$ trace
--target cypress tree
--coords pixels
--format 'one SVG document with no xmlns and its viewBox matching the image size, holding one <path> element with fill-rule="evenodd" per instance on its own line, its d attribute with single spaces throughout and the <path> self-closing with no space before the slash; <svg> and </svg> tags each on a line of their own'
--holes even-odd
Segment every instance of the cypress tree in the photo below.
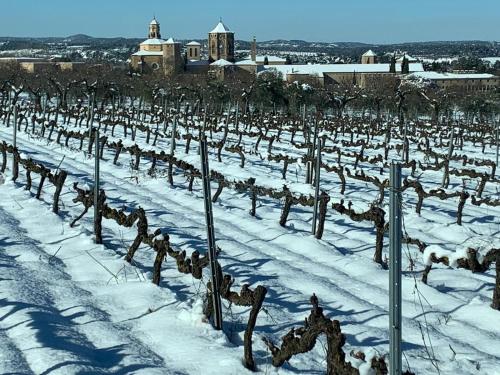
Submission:
<svg viewBox="0 0 500 375">
<path fill-rule="evenodd" d="M 401 65 L 401 70 L 402 74 L 409 74 L 409 62 L 405 55 L 403 58 Z"/>
<path fill-rule="evenodd" d="M 392 73 L 396 74 L 396 61 L 395 54 L 393 54 L 393 56 L 391 58 L 390 64 L 390 68 L 389 72 Z"/>
</svg>

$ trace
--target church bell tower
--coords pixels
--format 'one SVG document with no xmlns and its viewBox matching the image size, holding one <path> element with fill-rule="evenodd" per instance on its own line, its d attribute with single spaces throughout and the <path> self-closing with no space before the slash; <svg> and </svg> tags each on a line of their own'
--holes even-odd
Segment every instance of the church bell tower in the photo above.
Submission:
<svg viewBox="0 0 500 375">
<path fill-rule="evenodd" d="M 228 27 L 223 23 L 221 19 L 217 25 L 209 34 L 209 60 L 212 62 L 216 61 L 220 59 L 224 59 L 230 62 L 235 62 L 234 53 L 234 32 L 230 31 Z"/>
<path fill-rule="evenodd" d="M 155 17 L 154 17 L 149 26 L 149 33 L 148 38 L 151 39 L 161 39 L 160 29 L 160 25 L 156 19 Z"/>
</svg>

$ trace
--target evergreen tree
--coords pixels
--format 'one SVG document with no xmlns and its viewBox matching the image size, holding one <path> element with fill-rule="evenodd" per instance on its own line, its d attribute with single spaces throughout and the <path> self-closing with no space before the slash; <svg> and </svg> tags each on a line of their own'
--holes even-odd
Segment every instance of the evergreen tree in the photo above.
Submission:
<svg viewBox="0 0 500 375">
<path fill-rule="evenodd" d="M 264 61 L 264 65 L 269 65 L 269 60 L 267 56 L 265 56 Z"/>
<path fill-rule="evenodd" d="M 396 58 L 394 53 L 391 58 L 390 64 L 390 68 L 389 72 L 395 74 L 396 72 Z"/>
<path fill-rule="evenodd" d="M 405 55 L 403 58 L 401 65 L 401 70 L 402 74 L 409 74 L 409 62 Z"/>
</svg>

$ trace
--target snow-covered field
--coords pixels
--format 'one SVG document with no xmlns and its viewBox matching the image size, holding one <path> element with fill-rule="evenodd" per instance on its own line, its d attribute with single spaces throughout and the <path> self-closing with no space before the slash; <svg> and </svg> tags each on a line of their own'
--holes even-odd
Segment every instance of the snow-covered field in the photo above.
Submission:
<svg viewBox="0 0 500 375">
<path fill-rule="evenodd" d="M 166 374 L 244 374 L 242 341 L 250 309 L 224 304 L 224 332 L 214 330 L 203 318 L 202 307 L 207 275 L 200 281 L 179 273 L 171 258 L 164 263 L 160 288 L 150 283 L 155 253 L 141 246 L 131 266 L 123 258 L 137 231 L 103 221 L 104 245 L 95 245 L 92 236 L 92 214 L 88 214 L 72 229 L 68 225 L 84 208 L 74 202 L 73 181 L 92 185 L 94 160 L 82 152 L 18 132 L 19 151 L 55 170 L 58 165 L 69 173 L 62 195 L 61 214 L 57 216 L 50 210 L 52 185 L 46 184 L 40 201 L 24 188 L 24 174 L 14 184 L 7 169 L 0 190 L 0 374 L 96 374 L 103 373 Z M 283 202 L 259 198 L 256 217 L 249 216 L 250 197 L 225 188 L 214 207 L 215 230 L 222 268 L 236 278 L 235 289 L 244 284 L 267 286 L 268 292 L 254 332 L 254 355 L 259 373 L 324 373 L 326 366 L 324 337 L 311 352 L 295 356 L 279 370 L 271 366 L 271 355 L 260 337 L 271 337 L 277 345 L 290 328 L 301 326 L 310 309 L 309 298 L 315 292 L 328 317 L 339 320 L 346 339 L 347 360 L 358 363 L 349 353 L 361 350 L 369 356 L 388 354 L 388 272 L 372 261 L 375 244 L 375 230 L 369 222 L 356 223 L 328 208 L 324 237 L 319 241 L 310 234 L 312 209 L 294 206 L 284 229 L 278 223 Z M 494 268 L 482 274 L 435 264 L 426 285 L 419 280 L 426 261 L 415 246 L 403 247 L 403 364 L 419 374 L 468 374 L 500 374 L 500 313 L 490 307 L 495 277 Z M 151 228 L 165 228 L 175 249 L 206 252 L 206 232 L 201 183 L 195 182 L 193 192 L 188 192 L 186 179 L 179 173 L 174 176 L 175 186 L 170 187 L 165 177 L 151 177 L 146 173 L 149 163 L 142 159 L 140 171 L 131 170 L 128 154 L 123 153 L 115 167 L 112 152 L 106 148 L 101 167 L 101 181 L 111 207 L 144 208 Z M 403 194 L 404 226 L 409 235 L 445 251 L 462 253 L 468 247 L 485 248 L 500 244 L 500 207 L 465 205 L 462 227 L 454 223 L 458 200 L 425 199 L 421 217 L 415 213 L 416 195 L 410 189 Z M 222 163 L 217 162 L 215 150 L 211 150 L 210 167 L 240 181 L 255 176 L 258 185 L 279 187 L 286 183 L 292 191 L 308 194 L 314 191 L 304 183 L 304 169 L 291 164 L 286 181 L 281 179 L 281 165 L 248 153 L 245 169 L 239 168 L 239 155 L 223 152 Z M 365 211 L 379 192 L 373 185 L 348 178 L 346 196 L 341 196 L 338 175 L 322 171 L 322 187 L 334 201 L 351 200 L 356 211 Z M 441 184 L 442 172 L 424 171 L 419 179 L 427 191 Z M 178 142 L 177 156 L 199 167 L 198 145 L 192 141 L 190 154 L 184 155 L 184 142 Z M 463 153 L 494 161 L 494 148 L 484 150 L 466 143 Z M 301 156 L 285 141 L 274 143 L 273 152 Z M 499 186 L 488 182 L 483 196 L 499 199 Z M 0 141 L 12 142 L 12 129 L 0 124 Z M 367 174 L 378 175 L 378 169 L 367 163 L 359 163 Z M 452 175 L 450 192 L 462 186 L 462 179 Z M 161 139 L 154 149 L 169 151 L 168 141 Z M 143 148 L 152 148 L 138 131 L 137 143 Z M 337 157 L 327 156 L 324 161 L 333 166 Z M 244 138 L 243 142 L 249 150 L 254 140 Z M 413 149 L 412 157 L 423 161 L 423 156 Z M 381 150 L 365 150 L 368 155 L 377 155 Z M 264 155 L 268 142 L 261 142 L 260 148 Z M 37 187 L 38 177 L 33 175 L 33 185 Z M 76 148 L 79 142 L 72 140 L 69 144 Z M 489 168 L 467 166 L 480 171 Z M 470 190 L 477 183 L 468 181 Z M 346 165 L 354 161 L 342 158 Z M 386 237 L 384 255 L 388 255 Z M 115 139 L 123 134 L 117 129 Z"/>
</svg>

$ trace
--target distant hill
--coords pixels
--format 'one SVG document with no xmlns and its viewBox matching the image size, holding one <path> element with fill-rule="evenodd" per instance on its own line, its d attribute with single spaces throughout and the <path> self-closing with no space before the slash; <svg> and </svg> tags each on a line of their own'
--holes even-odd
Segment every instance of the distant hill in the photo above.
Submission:
<svg viewBox="0 0 500 375">
<path fill-rule="evenodd" d="M 344 62 L 358 61 L 360 56 L 369 49 L 380 55 L 382 60 L 387 60 L 390 54 L 404 52 L 414 56 L 435 57 L 450 57 L 463 56 L 486 57 L 500 56 L 500 43 L 496 41 L 439 41 L 384 44 L 353 42 L 321 42 L 297 40 L 274 39 L 276 40 L 258 41 L 258 47 L 259 53 L 286 55 L 293 54 L 319 54 L 332 57 L 318 62 L 328 62 L 337 57 L 339 61 Z M 40 38 L 18 37 L 0 37 L 0 56 L 50 57 L 55 55 L 69 58 L 74 61 L 81 61 L 89 59 L 101 59 L 109 61 L 125 62 L 145 38 L 126 38 L 120 37 L 104 38 L 94 37 L 84 34 L 76 34 L 65 37 L 44 37 Z M 237 40 L 234 47 L 238 50 L 250 50 L 252 42 L 244 40 Z M 195 39 L 206 45 L 206 38 Z M 192 40 L 178 40 L 183 44 Z"/>
</svg>

